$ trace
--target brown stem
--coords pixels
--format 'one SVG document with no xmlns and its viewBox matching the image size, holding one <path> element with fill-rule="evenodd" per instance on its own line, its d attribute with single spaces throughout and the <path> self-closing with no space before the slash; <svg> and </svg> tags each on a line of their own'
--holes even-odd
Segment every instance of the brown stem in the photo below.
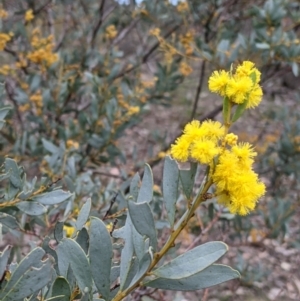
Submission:
<svg viewBox="0 0 300 301">
<path fill-rule="evenodd" d="M 199 97 L 202 90 L 204 80 L 205 66 L 206 62 L 207 61 L 203 60 L 201 65 L 201 69 L 199 77 L 199 80 L 195 97 L 194 102 L 192 114 L 190 119 L 193 120 L 195 117 L 199 100 Z"/>
</svg>

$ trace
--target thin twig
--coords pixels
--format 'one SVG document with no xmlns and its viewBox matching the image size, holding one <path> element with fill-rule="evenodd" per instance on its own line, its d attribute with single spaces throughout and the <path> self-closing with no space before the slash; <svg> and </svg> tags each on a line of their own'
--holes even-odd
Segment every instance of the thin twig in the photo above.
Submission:
<svg viewBox="0 0 300 301">
<path fill-rule="evenodd" d="M 205 70 L 206 62 L 204 59 L 201 64 L 201 68 L 199 78 L 199 80 L 195 97 L 191 117 L 190 119 L 193 120 L 195 117 L 199 100 L 199 97 L 202 90 L 204 79 Z"/>
<path fill-rule="evenodd" d="M 120 78 L 121 77 L 128 73 L 129 73 L 137 68 L 141 65 L 147 62 L 148 59 L 155 50 L 159 47 L 160 43 L 158 40 L 143 56 L 140 62 L 140 63 L 137 64 L 133 66 L 132 67 L 122 71 L 113 78 L 114 79 Z M 180 24 L 177 24 L 177 25 L 170 29 L 163 37 L 165 39 L 167 38 L 180 27 Z"/>
<path fill-rule="evenodd" d="M 99 17 L 98 21 L 95 26 L 93 30 L 92 35 L 91 42 L 90 42 L 92 49 L 95 45 L 95 41 L 98 31 L 100 28 L 102 24 L 103 20 L 103 16 L 105 0 L 102 0 L 99 7 Z"/>
</svg>

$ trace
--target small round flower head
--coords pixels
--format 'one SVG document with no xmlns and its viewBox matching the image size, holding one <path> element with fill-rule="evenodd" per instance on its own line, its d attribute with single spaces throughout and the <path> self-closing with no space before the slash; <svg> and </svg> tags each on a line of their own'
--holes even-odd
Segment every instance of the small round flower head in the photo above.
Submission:
<svg viewBox="0 0 300 301">
<path fill-rule="evenodd" d="M 223 137 L 225 133 L 225 130 L 223 125 L 219 122 L 218 121 L 206 120 L 201 125 L 201 129 L 205 138 L 208 138 L 213 140 L 217 140 Z"/>
<path fill-rule="evenodd" d="M 225 150 L 221 155 L 220 153 L 219 159 L 212 177 L 217 187 L 220 191 L 229 189 L 228 188 L 229 179 L 230 181 L 235 175 L 238 168 L 238 159 L 233 153 L 228 150 Z"/>
<path fill-rule="evenodd" d="M 253 148 L 250 143 L 240 143 L 232 147 L 232 153 L 238 158 L 239 162 L 242 166 L 249 167 L 252 165 L 253 161 L 253 159 L 257 154 L 253 149 Z"/>
<path fill-rule="evenodd" d="M 218 155 L 220 150 L 212 140 L 204 139 L 200 139 L 192 144 L 191 149 L 191 158 L 201 163 L 202 164 L 208 164 L 212 161 L 214 157 Z"/>
<path fill-rule="evenodd" d="M 262 89 L 261 88 L 258 84 L 255 84 L 250 92 L 248 97 L 248 101 L 246 107 L 247 108 L 253 108 L 259 105 L 262 99 L 263 93 Z"/>
<path fill-rule="evenodd" d="M 227 134 L 224 138 L 225 145 L 226 144 L 230 146 L 233 146 L 237 144 L 238 136 L 232 133 Z"/>
<path fill-rule="evenodd" d="M 239 104 L 243 103 L 246 99 L 248 95 L 251 90 L 253 83 L 250 77 L 233 77 L 228 83 L 226 90 L 226 94 L 230 99 L 231 101 L 236 103 Z"/>
<path fill-rule="evenodd" d="M 189 155 L 189 151 L 190 143 L 188 139 L 186 139 L 185 135 L 180 136 L 182 137 L 177 138 L 176 143 L 171 145 L 171 156 L 175 159 L 181 162 L 186 162 L 188 159 Z"/>
<path fill-rule="evenodd" d="M 250 211 L 254 209 L 258 199 L 265 194 L 265 185 L 259 181 L 256 173 L 250 170 L 249 170 L 239 174 L 235 177 L 235 181 L 233 181 L 229 187 L 229 193 L 231 198 L 231 202 L 229 208 L 230 212 L 234 214 L 245 215 Z"/>
<path fill-rule="evenodd" d="M 237 67 L 235 75 L 238 77 L 250 77 L 250 75 L 254 73 L 255 83 L 259 83 L 261 75 L 257 68 L 253 67 L 255 66 L 253 62 L 249 61 L 244 61 L 242 64 Z"/>
<path fill-rule="evenodd" d="M 223 70 L 219 71 L 214 71 L 212 75 L 210 77 L 208 81 L 208 87 L 211 92 L 217 93 L 221 95 L 221 96 L 225 96 L 226 94 L 226 90 L 227 84 L 230 79 L 230 77 L 229 73 Z"/>
<path fill-rule="evenodd" d="M 200 122 L 197 120 L 193 120 L 185 126 L 184 131 L 183 131 L 186 138 L 190 143 L 202 137 L 203 137 L 203 132 L 200 127 Z"/>
</svg>

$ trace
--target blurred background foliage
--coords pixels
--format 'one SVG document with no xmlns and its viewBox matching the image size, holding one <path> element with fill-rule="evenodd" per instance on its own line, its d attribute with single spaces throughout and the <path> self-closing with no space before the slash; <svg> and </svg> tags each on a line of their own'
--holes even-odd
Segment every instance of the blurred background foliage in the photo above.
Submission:
<svg viewBox="0 0 300 301">
<path fill-rule="evenodd" d="M 299 249 L 299 180 L 300 134 L 299 111 L 300 15 L 299 1 L 283 0 L 256 0 L 248 1 L 226 0 L 196 0 L 182 1 L 146 0 L 138 3 L 134 1 L 92 0 L 57 1 L 53 0 L 1 1 L 0 14 L 0 106 L 10 106 L 6 125 L 0 130 L 0 159 L 2 163 L 8 155 L 24 166 L 29 180 L 37 176 L 45 187 L 59 185 L 75 194 L 63 207 L 54 207 L 47 215 L 28 217 L 21 212 L 17 214 L 30 235 L 22 234 L 23 242 L 18 246 L 27 246 L 29 238 L 39 243 L 39 235 L 50 235 L 59 216 L 72 227 L 72 218 L 77 215 L 79 202 L 91 197 L 96 213 L 105 212 L 114 199 L 114 214 L 124 207 L 130 178 L 147 161 L 153 166 L 159 164 L 185 123 L 192 119 L 220 119 L 221 102 L 207 93 L 207 77 L 212 70 L 225 69 L 243 60 L 252 60 L 262 72 L 262 82 L 265 98 L 261 107 L 235 126 L 241 140 L 255 143 L 259 158 L 256 167 L 268 186 L 268 193 L 253 215 L 241 218 L 232 216 L 212 202 L 202 209 L 183 239 L 187 244 L 192 243 L 194 235 L 198 237 L 196 242 L 206 241 L 208 236 L 225 241 L 239 252 L 239 256 L 231 258 L 243 275 L 242 285 L 261 290 L 263 300 L 275 300 L 277 295 L 296 300 L 300 293 L 300 275 L 293 271 L 294 250 Z M 282 267 L 283 274 L 272 278 L 270 269 L 276 262 L 262 264 L 264 257 L 255 257 L 257 252 L 276 252 L 277 248 L 281 249 L 273 256 L 281 261 L 283 255 L 290 266 Z M 154 174 L 157 221 L 164 212 L 160 206 L 160 187 L 161 169 Z M 182 196 L 178 203 L 178 210 L 185 210 Z M 234 294 L 236 286 L 228 288 Z M 35 236 L 37 226 L 40 234 Z M 291 279 L 286 275 L 294 273 Z M 291 287 L 285 282 L 289 279 Z"/>
</svg>

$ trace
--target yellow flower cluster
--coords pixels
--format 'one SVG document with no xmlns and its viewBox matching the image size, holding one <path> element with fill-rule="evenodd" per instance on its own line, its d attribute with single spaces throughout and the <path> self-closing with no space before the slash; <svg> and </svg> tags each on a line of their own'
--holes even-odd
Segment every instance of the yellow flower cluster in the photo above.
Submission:
<svg viewBox="0 0 300 301">
<path fill-rule="evenodd" d="M 24 16 L 26 22 L 29 22 L 34 19 L 34 16 L 33 11 L 34 10 L 30 9 L 26 11 L 25 16 L 25 18 Z"/>
<path fill-rule="evenodd" d="M 179 12 L 183 12 L 187 11 L 189 7 L 187 1 L 183 1 L 185 0 L 181 1 L 177 4 L 177 11 Z"/>
<path fill-rule="evenodd" d="M 36 93 L 30 96 L 29 100 L 35 105 L 36 109 L 36 114 L 39 116 L 43 115 L 42 114 L 43 103 L 43 99 L 42 95 L 40 91 L 37 91 Z"/>
<path fill-rule="evenodd" d="M 160 36 L 160 32 L 161 32 L 159 28 L 154 28 L 150 30 L 149 31 L 149 35 L 158 36 L 156 37 Z"/>
<path fill-rule="evenodd" d="M 185 126 L 183 133 L 171 147 L 171 154 L 174 159 L 183 162 L 190 160 L 209 165 L 212 179 L 216 187 L 216 194 L 218 197 L 218 202 L 228 207 L 231 213 L 243 215 L 254 209 L 258 198 L 264 195 L 265 187 L 263 183 L 259 181 L 257 174 L 252 169 L 253 159 L 256 155 L 249 143 L 239 144 L 237 142 L 238 137 L 232 133 L 226 135 L 224 126 L 220 122 L 208 120 L 201 123 L 195 120 Z"/>
<path fill-rule="evenodd" d="M 181 44 L 182 44 L 185 50 L 185 54 L 187 55 L 191 55 L 193 52 L 193 48 L 192 43 L 194 39 L 194 33 L 190 31 L 188 31 L 185 35 L 181 35 L 179 39 Z"/>
<path fill-rule="evenodd" d="M 38 64 L 43 66 L 44 64 L 48 67 L 50 66 L 58 60 L 58 54 L 54 53 L 53 52 L 53 37 L 54 36 L 50 35 L 46 38 L 42 38 L 40 35 L 40 31 L 37 29 L 32 32 L 32 34 L 31 45 L 33 49 L 33 51 L 28 53 L 27 58 L 34 63 Z"/>
<path fill-rule="evenodd" d="M 116 29 L 115 25 L 109 25 L 105 30 L 105 35 L 107 39 L 113 39 L 117 36 L 118 32 Z"/>
<path fill-rule="evenodd" d="M 258 176 L 252 169 L 253 159 L 256 155 L 249 143 L 240 143 L 230 148 L 223 151 L 219 157 L 218 162 L 213 173 L 212 178 L 216 186 L 216 194 L 218 197 L 218 202 L 228 207 L 231 213 L 235 214 L 246 215 L 249 211 L 254 210 L 257 201 L 265 192 L 265 185 L 259 181 Z"/>
<path fill-rule="evenodd" d="M 1 66 L 0 70 L 0 74 L 5 76 L 9 74 L 12 70 L 10 66 L 11 65 L 6 64 L 2 66 Z"/>
<path fill-rule="evenodd" d="M 208 86 L 210 91 L 218 94 L 224 97 L 228 97 L 230 101 L 237 104 L 241 104 L 246 102 L 246 108 L 253 108 L 259 105 L 262 99 L 263 92 L 259 84 L 261 74 L 258 69 L 254 67 L 254 63 L 249 61 L 245 61 L 237 67 L 235 73 L 227 72 L 223 70 L 219 71 L 214 71 L 208 82 Z"/>
<path fill-rule="evenodd" d="M 66 145 L 68 149 L 74 148 L 72 149 L 77 149 L 79 148 L 79 144 L 78 142 L 71 139 L 69 139 L 66 141 Z"/>
<path fill-rule="evenodd" d="M 183 61 L 183 62 L 180 63 L 179 67 L 179 71 L 183 76 L 187 76 L 191 74 L 193 71 L 192 67 L 187 64 L 187 63 Z"/>
<path fill-rule="evenodd" d="M 218 144 L 219 139 L 223 137 L 225 133 L 225 129 L 220 122 L 208 120 L 203 122 L 201 125 L 199 121 L 195 120 L 186 125 L 183 132 L 183 135 L 177 139 L 175 144 L 172 145 L 171 150 L 171 154 L 175 159 L 179 161 L 184 162 L 190 159 L 194 161 L 197 161 L 202 164 L 210 164 L 215 156 L 217 156 L 220 152 L 220 148 Z"/>
<path fill-rule="evenodd" d="M 63 226 L 63 230 L 65 233 L 66 237 L 70 238 L 71 236 L 72 238 L 73 234 L 75 231 L 76 230 L 75 227 L 66 225 Z"/>
<path fill-rule="evenodd" d="M 13 35 L 13 33 L 5 34 L 7 33 L 0 33 L 0 51 L 3 51 L 6 46 L 6 45 L 11 39 Z"/>
</svg>

